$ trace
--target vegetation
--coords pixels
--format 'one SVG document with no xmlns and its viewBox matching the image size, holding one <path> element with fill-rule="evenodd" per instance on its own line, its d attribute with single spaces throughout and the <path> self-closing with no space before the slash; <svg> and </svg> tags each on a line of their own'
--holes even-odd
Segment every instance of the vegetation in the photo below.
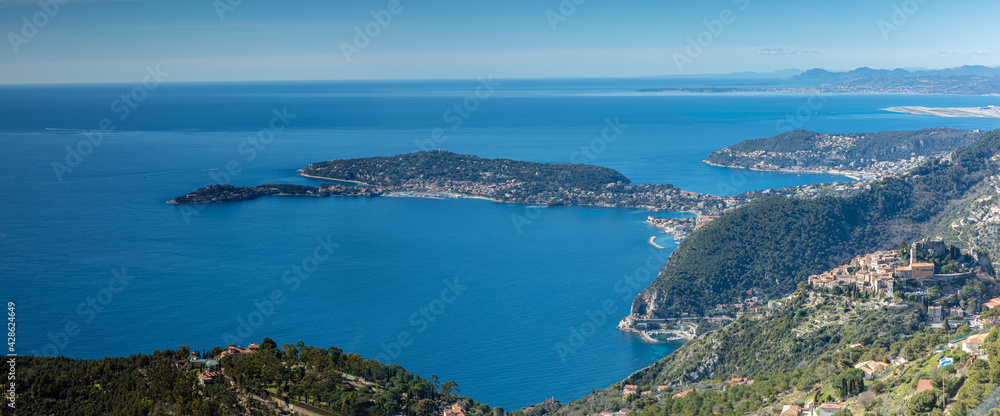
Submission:
<svg viewBox="0 0 1000 416">
<path fill-rule="evenodd" d="M 542 204 L 553 206 L 577 205 L 640 208 L 662 211 L 693 211 L 717 215 L 732 202 L 714 196 L 685 192 L 670 184 L 631 184 L 629 179 L 615 170 L 594 165 L 537 163 L 502 159 L 491 159 L 440 151 L 424 151 L 396 156 L 335 160 L 311 164 L 299 172 L 306 176 L 361 184 L 364 186 L 322 185 L 315 187 L 296 185 L 264 185 L 240 188 L 228 185 L 211 185 L 172 200 L 173 204 L 206 203 L 249 200 L 269 195 L 327 196 L 410 196 L 455 197 L 463 196 L 482 197 L 505 203 Z"/>
<path fill-rule="evenodd" d="M 680 244 L 658 276 L 633 304 L 632 314 L 638 317 L 670 315 L 681 312 L 704 313 L 716 304 L 739 301 L 745 292 L 751 289 L 768 297 L 776 297 L 794 290 L 798 283 L 850 257 L 879 249 L 888 249 L 898 242 L 912 240 L 926 233 L 933 225 L 936 217 L 987 177 L 997 172 L 997 163 L 990 158 L 1000 150 L 1000 130 L 985 134 L 972 145 L 955 150 L 950 161 L 933 159 L 904 175 L 883 179 L 848 197 L 828 197 L 812 199 L 786 198 L 761 198 L 730 212 L 693 233 Z"/>
<path fill-rule="evenodd" d="M 822 294 L 803 288 L 780 308 L 765 314 L 748 314 L 720 330 L 688 342 L 673 354 L 630 377 L 630 384 L 649 385 L 680 384 L 699 381 L 709 377 L 719 378 L 778 375 L 814 361 L 821 355 L 842 349 L 856 342 L 888 348 L 890 344 L 919 332 L 922 313 L 916 304 L 875 310 L 876 303 L 864 299 Z M 840 373 L 832 372 L 831 377 Z"/>
<path fill-rule="evenodd" d="M 336 196 L 376 196 L 381 193 L 369 187 L 358 187 L 338 185 L 323 184 L 317 187 L 300 185 L 282 184 L 268 184 L 251 187 L 237 187 L 230 185 L 222 185 L 216 184 L 201 188 L 189 194 L 174 198 L 170 203 L 177 204 L 206 203 L 241 201 L 256 199 L 265 196 L 276 195 L 313 196 L 319 197 Z"/>
<path fill-rule="evenodd" d="M 835 389 L 839 396 L 849 396 L 858 395 L 864 391 L 864 378 L 865 376 L 862 370 L 853 368 L 844 371 L 837 376 L 833 383 Z"/>
<path fill-rule="evenodd" d="M 759 165 L 768 165 L 778 168 L 800 167 L 804 169 L 833 168 L 844 170 L 860 170 L 869 168 L 881 161 L 893 162 L 918 157 L 942 156 L 961 146 L 968 146 L 980 136 L 979 132 L 941 128 L 912 131 L 893 131 L 847 134 L 825 134 L 803 130 L 795 130 L 772 137 L 752 140 L 745 140 L 709 155 L 705 161 L 718 165 L 749 168 Z"/>
<path fill-rule="evenodd" d="M 669 357 L 605 389 L 565 405 L 524 409 L 529 416 L 551 414 L 573 416 L 628 409 L 639 416 L 776 414 L 788 405 L 816 405 L 828 402 L 839 403 L 847 414 L 898 415 L 941 415 L 946 404 L 951 406 L 949 414 L 961 416 L 985 402 L 987 406 L 999 399 L 1000 360 L 975 359 L 955 345 L 957 331 L 922 327 L 919 303 L 887 308 L 877 302 L 856 297 L 819 292 L 804 285 L 780 309 L 767 314 L 747 315 L 721 330 L 689 342 Z M 884 363 L 887 369 L 868 382 L 858 364 L 869 361 Z M 622 397 L 622 387 L 627 384 L 639 385 L 644 391 L 653 386 L 670 386 L 648 395 Z M 1000 329 L 994 329 L 987 338 L 983 350 L 993 357 L 1000 356 Z M 929 380 L 933 390 L 914 396 L 919 380 Z M 942 367 L 937 361 L 943 357 L 950 357 L 954 363 Z M 674 396 L 680 391 L 690 391 L 683 397 Z M 754 379 L 752 384 L 741 382 L 742 378 Z"/>
<path fill-rule="evenodd" d="M 439 180 L 462 181 L 497 184 L 513 181 L 542 183 L 593 191 L 602 190 L 606 185 L 614 183 L 628 184 L 631 180 L 615 170 L 594 165 L 537 163 L 504 159 L 489 159 L 443 151 L 423 151 L 395 156 L 332 160 L 312 164 L 302 170 L 303 174 L 336 180 L 356 181 L 378 186 L 400 186 L 411 180 L 435 181 Z"/>
<path fill-rule="evenodd" d="M 443 407 L 461 403 L 469 416 L 503 416 L 503 409 L 481 404 L 461 395 L 454 381 L 439 382 L 435 375 L 428 381 L 396 365 L 386 366 L 376 360 L 366 360 L 355 354 L 348 354 L 335 347 L 324 348 L 286 344 L 279 349 L 274 341 L 266 337 L 255 354 L 224 357 L 221 362 L 226 381 L 200 386 L 198 380 L 199 369 L 190 360 L 188 347 L 118 358 L 108 357 L 98 360 L 75 360 L 63 357 L 19 357 L 17 414 L 100 415 L 260 415 L 290 414 L 286 407 L 290 403 L 342 416 L 362 416 L 404 413 L 413 416 L 438 415 Z"/>
<path fill-rule="evenodd" d="M 995 263 L 995 267 L 1000 267 L 1000 263 L 996 263 L 1000 258 L 1000 212 L 1000 177 L 994 176 L 977 186 L 973 195 L 946 214 L 932 234 L 959 245 L 964 249 L 980 251 L 988 253 Z"/>
</svg>

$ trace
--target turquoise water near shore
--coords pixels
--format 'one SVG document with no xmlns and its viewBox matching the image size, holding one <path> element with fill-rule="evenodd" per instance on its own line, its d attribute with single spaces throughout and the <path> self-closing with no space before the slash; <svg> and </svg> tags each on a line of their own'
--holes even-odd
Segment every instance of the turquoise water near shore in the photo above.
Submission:
<svg viewBox="0 0 1000 416">
<path fill-rule="evenodd" d="M 589 162 L 617 169 L 636 182 L 672 183 L 692 191 L 722 194 L 844 178 L 821 175 L 792 175 L 715 168 L 700 162 L 709 152 L 744 139 L 774 136 L 790 114 L 801 127 L 830 133 L 941 127 L 995 129 L 1000 120 L 950 119 L 883 112 L 880 108 L 899 105 L 972 106 L 995 104 L 995 97 L 881 95 L 835 95 L 807 114 L 797 111 L 809 102 L 809 95 L 745 94 L 633 94 L 634 89 L 708 82 L 643 79 L 635 80 L 508 80 L 458 123 L 448 109 L 465 103 L 478 81 L 332 83 L 172 84 L 160 86 L 124 120 L 108 105 L 131 85 L 0 87 L 0 199 L 0 285 L 6 301 L 17 302 L 19 352 L 93 358 L 174 348 L 181 343 L 202 350 L 233 341 L 256 342 L 267 335 L 279 342 L 331 346 L 400 364 L 422 375 L 456 380 L 462 393 L 511 410 L 552 397 L 567 401 L 608 385 L 672 352 L 679 344 L 649 345 L 614 328 L 635 295 L 652 280 L 675 245 L 669 238 L 656 239 L 667 250 L 656 250 L 646 241 L 658 231 L 643 223 L 649 212 L 584 207 L 536 208 L 483 201 L 392 198 L 271 198 L 192 209 L 164 204 L 169 199 L 218 180 L 246 187 L 266 183 L 321 183 L 295 174 L 295 170 L 319 160 L 405 153 L 421 149 L 439 128 L 448 136 L 433 146 L 458 152 L 543 162 Z M 51 163 L 63 163 L 105 116 L 117 126 L 60 178 Z M 267 132 L 275 110 L 294 115 L 283 129 Z M 617 137 L 601 137 L 608 120 L 623 127 Z M 122 289 L 112 272 L 124 270 Z M 79 327 L 79 333 L 66 333 L 68 323 Z"/>
</svg>

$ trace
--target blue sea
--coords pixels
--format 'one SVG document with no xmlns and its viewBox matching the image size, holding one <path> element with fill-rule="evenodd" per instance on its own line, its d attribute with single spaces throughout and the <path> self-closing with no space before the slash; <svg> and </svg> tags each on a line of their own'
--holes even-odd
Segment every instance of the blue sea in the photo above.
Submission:
<svg viewBox="0 0 1000 416">
<path fill-rule="evenodd" d="M 637 183 L 671 183 L 692 191 L 721 195 L 750 190 L 845 179 L 831 176 L 763 173 L 712 167 L 700 162 L 710 152 L 745 139 L 768 137 L 795 127 L 831 133 L 946 127 L 974 129 L 1000 129 L 1000 120 L 905 115 L 879 110 L 891 106 L 978 106 L 998 104 L 996 97 L 907 95 L 863 95 L 635 93 L 638 88 L 756 84 L 762 80 L 644 78 L 589 80 L 496 80 L 163 84 L 124 104 L 136 85 L 0 86 L 0 286 L 4 300 L 17 304 L 17 352 L 83 358 L 129 355 L 187 345 L 197 350 L 270 338 L 280 343 L 328 346 L 398 364 L 423 376 L 457 381 L 462 394 L 511 410 L 553 397 L 565 402 L 609 385 L 671 353 L 679 344 L 651 345 L 614 328 L 636 294 L 652 280 L 675 245 L 671 238 L 644 224 L 647 211 L 580 207 L 543 208 L 467 200 L 270 197 L 248 202 L 195 207 L 167 205 L 165 201 L 208 184 L 321 183 L 295 175 L 297 169 L 320 160 L 400 154 L 429 148 L 540 162 L 591 163 L 617 169 Z M 646 242 L 653 235 L 666 250 L 656 250 Z"/>
</svg>

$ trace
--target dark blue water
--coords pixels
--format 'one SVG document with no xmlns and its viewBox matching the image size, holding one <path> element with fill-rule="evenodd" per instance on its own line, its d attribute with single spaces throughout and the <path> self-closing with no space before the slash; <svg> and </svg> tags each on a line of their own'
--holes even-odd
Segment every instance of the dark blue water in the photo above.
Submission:
<svg viewBox="0 0 1000 416">
<path fill-rule="evenodd" d="M 693 191 L 721 194 L 837 179 L 822 175 L 781 175 L 716 168 L 699 163 L 709 152 L 744 139 L 772 136 L 783 129 L 779 122 L 809 103 L 808 95 L 726 94 L 633 94 L 635 89 L 706 81 L 637 80 L 504 80 L 457 123 L 448 109 L 475 93 L 478 81 L 257 84 L 165 84 L 152 91 L 122 120 L 111 103 L 133 85 L 3 87 L 0 95 L 0 277 L 4 300 L 17 302 L 19 352 L 89 358 L 187 346 L 198 349 L 271 337 L 279 342 L 331 346 L 401 364 L 423 375 L 457 380 L 461 391 L 487 403 L 513 409 L 551 397 L 567 401 L 609 384 L 671 352 L 677 345 L 648 345 L 613 328 L 635 295 L 651 281 L 674 245 L 666 237 L 657 240 L 669 250 L 654 250 L 645 241 L 657 232 L 642 223 L 646 212 L 575 207 L 540 209 L 475 200 L 273 198 L 193 209 L 168 205 L 163 201 L 219 180 L 242 186 L 280 182 L 317 183 L 295 175 L 295 170 L 318 160 L 404 153 L 424 148 L 436 128 L 448 136 L 433 145 L 450 151 L 544 162 L 589 162 L 618 169 L 637 182 L 672 183 Z M 852 132 L 944 126 L 987 129 L 1000 128 L 1000 120 L 947 119 L 882 112 L 878 108 L 901 105 L 960 106 L 996 104 L 990 97 L 878 95 L 837 95 L 794 120 L 804 128 L 827 132 Z M 295 116 L 266 143 L 249 140 L 271 124 L 275 110 Z M 79 144 L 106 118 L 116 126 L 94 147 Z M 608 121 L 617 119 L 621 134 L 598 140 Z M 125 286 L 113 275 L 123 269 Z"/>
</svg>

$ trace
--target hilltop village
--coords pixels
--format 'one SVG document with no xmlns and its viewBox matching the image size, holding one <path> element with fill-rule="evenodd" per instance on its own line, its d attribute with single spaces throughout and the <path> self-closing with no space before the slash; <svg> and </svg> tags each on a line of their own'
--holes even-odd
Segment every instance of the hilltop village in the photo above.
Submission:
<svg viewBox="0 0 1000 416">
<path fill-rule="evenodd" d="M 854 293 L 861 294 L 890 306 L 894 301 L 911 300 L 922 300 L 926 305 L 927 324 L 934 328 L 940 328 L 947 322 L 952 328 L 966 323 L 975 329 L 994 324 L 981 321 L 978 313 L 996 306 L 992 301 L 972 299 L 959 293 L 964 288 L 968 293 L 967 282 L 979 275 L 993 275 L 993 269 L 989 256 L 984 253 L 967 254 L 953 246 L 948 246 L 941 240 L 924 239 L 898 251 L 880 251 L 857 257 L 827 272 L 809 277 L 808 282 L 810 287 L 838 294 Z"/>
<path fill-rule="evenodd" d="M 618 395 L 619 410 L 591 414 L 597 416 L 679 414 L 692 406 L 701 408 L 710 402 L 713 408 L 734 409 L 736 414 L 807 416 L 906 414 L 947 414 L 952 415 L 983 414 L 1000 400 L 1000 392 L 990 380 L 1000 375 L 1000 367 L 992 364 L 1000 350 L 1000 297 L 979 298 L 996 290 L 982 287 L 980 282 L 993 282 L 991 259 L 983 253 L 965 253 L 938 240 L 925 239 L 891 251 L 879 251 L 856 257 L 799 285 L 797 292 L 780 299 L 766 300 L 749 291 L 742 302 L 716 305 L 716 312 L 728 314 L 707 318 L 683 318 L 673 321 L 635 323 L 638 328 L 676 325 L 699 343 L 721 349 L 720 340 L 736 337 L 740 327 L 772 326 L 802 340 L 823 332 L 840 335 L 841 348 L 814 360 L 792 373 L 748 379 L 739 375 L 754 374 L 753 369 L 738 370 L 728 379 L 703 379 L 691 372 L 669 383 L 642 384 L 650 379 L 633 375 L 611 390 Z M 920 328 L 915 336 L 883 339 L 864 337 L 853 339 L 846 327 L 862 325 L 879 314 L 911 315 L 916 312 Z M 766 354 L 749 346 L 734 346 L 758 354 Z M 708 361 L 710 368 L 718 365 L 717 357 Z M 984 413 L 969 413 L 977 406 Z M 653 334 L 664 330 L 646 330 Z"/>
</svg>

